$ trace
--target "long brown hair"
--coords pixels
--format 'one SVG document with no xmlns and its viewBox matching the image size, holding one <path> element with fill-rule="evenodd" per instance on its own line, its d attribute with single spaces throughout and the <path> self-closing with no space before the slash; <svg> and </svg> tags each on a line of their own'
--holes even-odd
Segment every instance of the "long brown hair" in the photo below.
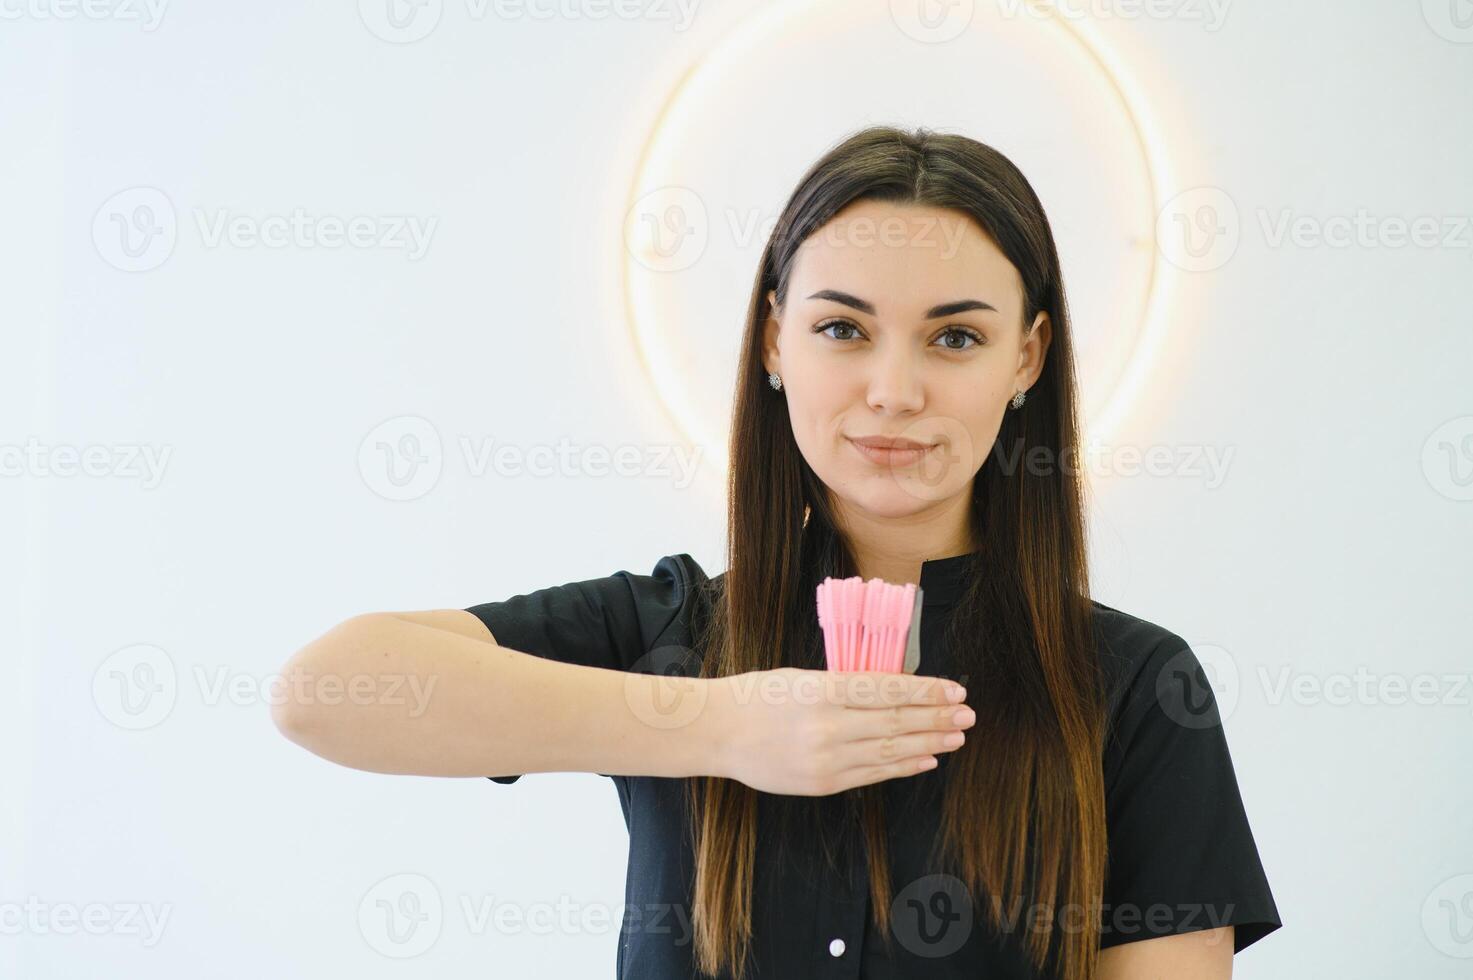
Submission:
<svg viewBox="0 0 1473 980">
<path fill-rule="evenodd" d="M 747 312 L 730 437 L 728 569 L 697 643 L 705 652 L 699 673 L 709 678 L 792 666 L 822 670 L 824 660 L 813 607 L 815 587 L 822 577 L 858 575 L 854 555 L 835 521 L 827 489 L 806 463 L 793 437 L 786 401 L 768 388 L 761 343 L 770 289 L 782 307 L 800 244 L 849 204 L 865 199 L 952 209 L 973 219 L 1019 271 L 1024 291 L 1023 330 L 1044 310 L 1053 328 L 1044 366 L 1022 409 L 1005 411 L 993 458 L 1020 459 L 1043 448 L 1055 465 L 1040 468 L 983 464 L 973 481 L 972 515 L 977 548 L 947 630 L 962 680 L 980 678 L 967 691 L 978 718 L 962 748 L 949 753 L 934 860 L 943 851 L 972 895 L 990 896 L 977 906 L 1001 931 L 1005 909 L 1048 909 L 1047 921 L 1030 929 L 1024 949 L 1037 968 L 1067 980 L 1088 980 L 1096 972 L 1106 841 L 1101 759 L 1105 713 L 1091 623 L 1081 480 L 1077 468 L 1061 462 L 1078 458 L 1077 395 L 1067 309 L 1056 246 L 1041 203 L 1022 173 L 999 151 L 961 135 L 879 126 L 858 131 L 829 150 L 800 180 L 765 246 Z M 699 776 L 688 781 L 695 874 L 692 914 L 697 968 L 709 976 L 745 973 L 751 936 L 759 793 L 737 780 Z M 865 837 L 874 925 L 889 940 L 892 893 L 881 782 L 822 798 L 795 798 L 816 810 L 842 802 Z"/>
</svg>

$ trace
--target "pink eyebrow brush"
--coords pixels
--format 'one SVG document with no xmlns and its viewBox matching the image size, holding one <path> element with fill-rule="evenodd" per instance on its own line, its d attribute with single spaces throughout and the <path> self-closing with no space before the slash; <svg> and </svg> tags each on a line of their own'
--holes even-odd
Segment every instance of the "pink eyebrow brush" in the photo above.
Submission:
<svg viewBox="0 0 1473 980">
<path fill-rule="evenodd" d="M 919 628 L 923 591 L 915 583 L 894 584 L 875 577 L 865 582 L 859 575 L 843 579 L 828 577 L 817 586 L 817 614 L 824 637 L 827 666 L 829 670 L 902 672 L 914 673 L 919 663 Z"/>
</svg>

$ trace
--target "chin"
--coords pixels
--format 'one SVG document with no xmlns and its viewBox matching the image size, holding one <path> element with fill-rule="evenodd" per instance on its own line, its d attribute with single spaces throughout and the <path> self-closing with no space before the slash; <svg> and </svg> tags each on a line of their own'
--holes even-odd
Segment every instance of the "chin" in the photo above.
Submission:
<svg viewBox="0 0 1473 980">
<path fill-rule="evenodd" d="M 851 506 L 879 518 L 894 519 L 905 518 L 934 506 L 940 501 L 949 498 L 954 492 L 942 487 L 929 486 L 917 479 L 871 478 L 869 482 L 874 485 L 865 488 L 862 484 L 852 484 L 843 499 Z"/>
</svg>

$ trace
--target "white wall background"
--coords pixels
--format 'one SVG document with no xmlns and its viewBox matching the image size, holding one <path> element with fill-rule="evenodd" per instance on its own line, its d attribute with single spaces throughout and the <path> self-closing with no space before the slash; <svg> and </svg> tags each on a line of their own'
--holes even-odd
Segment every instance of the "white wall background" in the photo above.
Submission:
<svg viewBox="0 0 1473 980">
<path fill-rule="evenodd" d="M 656 452 L 705 450 L 655 395 L 632 342 L 630 315 L 663 317 L 695 352 L 661 383 L 705 379 L 717 419 L 728 395 L 724 356 L 701 361 L 702 343 L 734 345 L 759 243 L 711 250 L 696 270 L 720 285 L 632 313 L 623 298 L 624 222 L 645 147 L 679 79 L 773 6 L 755 3 L 502 5 L 432 0 L 397 33 L 381 6 L 0 0 L 0 269 L 5 676 L 0 688 L 0 974 L 30 978 L 212 976 L 600 976 L 612 971 L 628 844 L 612 783 L 588 774 L 532 774 L 519 783 L 377 776 L 330 765 L 287 743 L 271 727 L 263 686 L 294 650 L 343 617 L 370 610 L 457 607 L 691 552 L 713 574 L 723 568 L 721 472 L 705 458 L 691 478 L 661 467 Z M 1071 3 L 1070 16 L 1135 82 L 1165 161 L 1155 204 L 1189 189 L 1223 233 L 1198 271 L 1169 240 L 1089 245 L 1122 186 L 1090 165 L 1116 135 L 1068 126 L 1069 91 L 1046 84 L 1070 59 L 1041 41 L 1008 64 L 973 56 L 994 34 L 918 37 L 916 10 L 872 1 L 818 14 L 710 96 L 725 111 L 683 128 L 674 158 L 712 206 L 776 213 L 793 180 L 825 145 L 870 121 L 959 128 L 1010 153 L 1038 183 L 1081 297 L 1080 337 L 1116 338 L 1108 284 L 1142 246 L 1170 287 L 1151 364 L 1108 434 L 1110 444 L 1169 452 L 1167 473 L 1096 472 L 1092 540 L 1098 598 L 1180 632 L 1213 668 L 1252 825 L 1286 926 L 1237 958 L 1239 977 L 1463 977 L 1473 963 L 1473 644 L 1469 632 L 1473 542 L 1473 10 L 1465 0 L 1389 3 Z M 402 872 L 426 876 L 445 902 L 434 943 L 412 960 L 390 957 L 360 928 L 359 905 L 378 882 Z M 272 248 L 243 236 L 300 207 L 315 235 L 358 216 L 379 236 L 403 215 L 430 229 L 422 250 L 301 240 Z M 550 477 L 474 468 L 488 441 L 525 457 L 567 441 L 575 460 Z M 384 421 L 392 452 L 420 448 L 433 465 L 401 488 L 365 441 Z M 568 907 L 574 924 L 547 935 L 477 917 L 506 903 L 530 917 Z M 594 476 L 584 468 L 594 447 L 636 453 L 637 474 Z M 740 95 L 779 70 L 801 81 L 781 97 Z M 212 244 L 208 231 L 223 214 L 244 230 Z M 989 24 L 991 2 L 950 8 Z M 129 257 L 116 219 L 135 224 Z M 68 455 L 94 446 L 87 473 Z M 1009 29 L 1045 28 L 1016 13 Z"/>
</svg>

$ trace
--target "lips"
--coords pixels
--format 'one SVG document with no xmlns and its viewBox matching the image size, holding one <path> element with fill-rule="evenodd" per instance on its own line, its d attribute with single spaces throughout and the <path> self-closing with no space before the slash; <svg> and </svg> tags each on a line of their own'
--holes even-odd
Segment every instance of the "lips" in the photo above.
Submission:
<svg viewBox="0 0 1473 980">
<path fill-rule="evenodd" d="M 856 444 L 875 449 L 890 449 L 921 450 L 929 448 L 929 444 L 918 442 L 910 439 L 874 436 L 870 437 L 850 438 Z"/>
<path fill-rule="evenodd" d="M 859 454 L 872 463 L 884 466 L 902 466 L 914 464 L 922 459 L 934 446 L 907 439 L 883 437 L 848 438 Z"/>
</svg>

